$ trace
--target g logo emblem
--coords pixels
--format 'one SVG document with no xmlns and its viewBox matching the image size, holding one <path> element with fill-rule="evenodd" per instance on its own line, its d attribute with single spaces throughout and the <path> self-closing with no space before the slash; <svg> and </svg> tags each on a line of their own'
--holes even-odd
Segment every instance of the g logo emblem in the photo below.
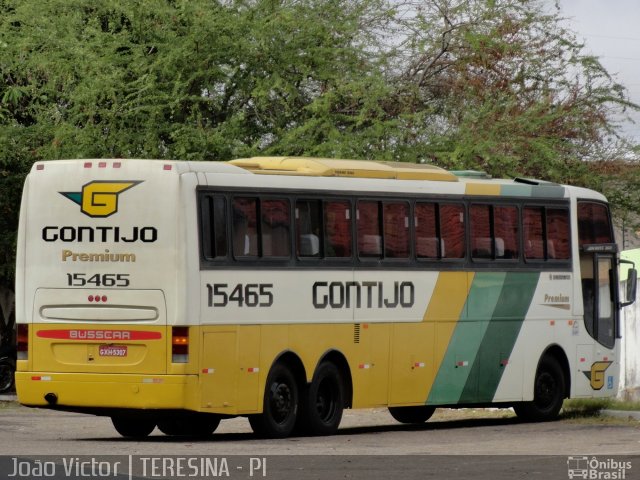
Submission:
<svg viewBox="0 0 640 480">
<path fill-rule="evenodd" d="M 118 196 L 123 192 L 142 182 L 140 181 L 94 181 L 84 185 L 81 192 L 59 192 L 64 196 L 80 206 L 82 213 L 88 216 L 96 218 L 105 218 L 117 212 L 118 208 Z"/>
<path fill-rule="evenodd" d="M 598 390 L 602 389 L 605 383 L 605 377 L 604 373 L 613 362 L 609 361 L 599 361 L 592 364 L 590 371 L 582 371 L 585 375 L 590 381 L 591 389 Z"/>
</svg>

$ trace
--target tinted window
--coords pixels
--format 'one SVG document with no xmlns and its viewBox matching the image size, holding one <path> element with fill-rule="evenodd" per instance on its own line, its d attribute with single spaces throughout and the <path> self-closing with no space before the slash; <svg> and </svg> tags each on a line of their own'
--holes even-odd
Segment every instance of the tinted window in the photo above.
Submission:
<svg viewBox="0 0 640 480">
<path fill-rule="evenodd" d="M 267 257 L 290 257 L 290 211 L 288 199 L 263 199 L 260 204 L 261 208 L 261 230 L 262 256 Z"/>
<path fill-rule="evenodd" d="M 352 240 L 351 225 L 350 202 L 346 201 L 328 201 L 324 203 L 325 246 L 325 256 L 330 257 L 350 257 L 352 253 Z"/>
<path fill-rule="evenodd" d="M 614 243 L 608 208 L 605 204 L 589 202 L 578 202 L 578 223 L 579 245 L 598 244 L 605 244 Z"/>
<path fill-rule="evenodd" d="M 434 203 L 416 203 L 415 208 L 415 244 L 416 256 L 419 258 L 439 258 L 439 238 L 437 233 L 436 214 L 437 205 Z"/>
<path fill-rule="evenodd" d="M 489 259 L 493 258 L 493 242 L 491 230 L 491 207 L 488 205 L 472 205 L 470 208 L 471 234 L 471 254 L 473 258 L 483 259 Z"/>
<path fill-rule="evenodd" d="M 383 209 L 384 243 L 385 253 L 385 257 L 390 258 L 409 258 L 409 243 L 410 239 L 409 228 L 409 207 L 408 203 L 403 202 L 401 203 L 385 203 Z"/>
<path fill-rule="evenodd" d="M 233 247 L 233 253 L 235 257 L 258 257 L 258 251 L 257 209 L 258 202 L 257 198 L 239 197 L 233 198 L 232 209 L 232 225 Z"/>
<path fill-rule="evenodd" d="M 524 248 L 525 258 L 529 259 L 540 260 L 545 259 L 544 244 L 543 209 L 540 207 L 527 207 L 523 209 Z"/>
<path fill-rule="evenodd" d="M 382 254 L 382 240 L 380 224 L 380 203 L 376 201 L 359 201 L 357 204 L 357 220 L 356 224 L 357 228 L 358 254 L 361 257 L 380 257 Z"/>
<path fill-rule="evenodd" d="M 440 225 L 442 257 L 452 259 L 465 257 L 465 229 L 464 208 L 462 204 L 441 204 L 439 209 L 440 215 Z"/>
<path fill-rule="evenodd" d="M 320 200 L 297 200 L 295 212 L 296 220 L 296 252 L 299 257 L 317 257 L 321 256 L 322 222 L 322 205 Z"/>
<path fill-rule="evenodd" d="M 548 208 L 547 211 L 547 258 L 552 259 L 559 259 L 563 260 L 571 258 L 570 257 L 569 217 L 567 209 L 561 208 Z"/>
<path fill-rule="evenodd" d="M 203 256 L 207 259 L 225 258 L 227 254 L 226 201 L 225 197 L 209 196 L 203 196 L 201 202 L 202 245 L 203 251 Z"/>
<path fill-rule="evenodd" d="M 494 222 L 495 252 L 496 258 L 507 259 L 515 259 L 519 258 L 519 228 L 518 209 L 514 206 L 495 206 L 493 210 L 494 216 Z"/>
</svg>

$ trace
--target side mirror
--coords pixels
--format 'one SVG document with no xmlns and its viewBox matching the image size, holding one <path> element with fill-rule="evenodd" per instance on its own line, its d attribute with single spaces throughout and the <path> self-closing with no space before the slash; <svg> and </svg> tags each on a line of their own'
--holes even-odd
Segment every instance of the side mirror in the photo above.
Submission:
<svg viewBox="0 0 640 480">
<path fill-rule="evenodd" d="M 624 263 L 631 264 L 633 267 L 629 269 L 626 282 L 626 290 L 625 301 L 620 303 L 620 307 L 625 307 L 630 305 L 634 303 L 636 299 L 637 283 L 637 271 L 633 262 L 626 261 L 624 260 L 620 260 L 620 263 Z"/>
</svg>

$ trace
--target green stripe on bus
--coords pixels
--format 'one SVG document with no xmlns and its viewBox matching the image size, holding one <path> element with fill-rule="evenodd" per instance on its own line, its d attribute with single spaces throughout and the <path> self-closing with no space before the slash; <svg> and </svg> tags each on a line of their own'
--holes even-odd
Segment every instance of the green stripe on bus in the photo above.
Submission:
<svg viewBox="0 0 640 480">
<path fill-rule="evenodd" d="M 540 276 L 539 272 L 524 273 L 512 272 L 507 274 L 495 309 L 486 329 L 466 384 L 459 399 L 458 403 L 489 402 L 493 401 L 498 386 L 507 365 L 517 338 L 528 310 Z"/>
<path fill-rule="evenodd" d="M 480 272 L 475 275 L 468 295 L 465 307 L 462 315 L 457 323 L 448 345 L 445 355 L 428 396 L 427 404 L 457 403 L 463 392 L 489 322 L 478 320 L 483 318 L 487 319 L 492 317 L 500 298 L 506 276 L 505 272 Z"/>
</svg>

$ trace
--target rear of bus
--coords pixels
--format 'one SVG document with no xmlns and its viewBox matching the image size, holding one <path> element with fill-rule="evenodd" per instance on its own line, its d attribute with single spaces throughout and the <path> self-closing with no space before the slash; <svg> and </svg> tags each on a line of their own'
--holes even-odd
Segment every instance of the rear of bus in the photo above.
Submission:
<svg viewBox="0 0 640 480">
<path fill-rule="evenodd" d="M 185 373 L 186 328 L 173 325 L 179 316 L 177 298 L 182 261 L 176 243 L 181 241 L 180 194 L 180 176 L 175 163 L 143 160 L 66 160 L 36 163 L 24 186 L 19 228 L 16 291 L 18 342 L 18 371 L 16 377 L 18 399 L 23 405 L 111 415 L 116 411 L 184 408 L 185 391 L 197 383 Z"/>
</svg>

